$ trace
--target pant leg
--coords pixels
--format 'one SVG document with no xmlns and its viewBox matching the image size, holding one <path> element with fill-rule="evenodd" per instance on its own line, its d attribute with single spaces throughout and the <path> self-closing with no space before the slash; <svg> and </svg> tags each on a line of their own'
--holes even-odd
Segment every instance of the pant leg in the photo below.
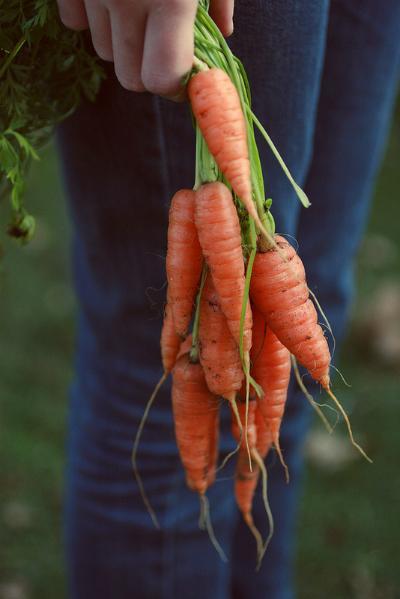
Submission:
<svg viewBox="0 0 400 599">
<path fill-rule="evenodd" d="M 344 334 L 352 294 L 354 257 L 364 230 L 376 175 L 381 159 L 390 122 L 400 73 L 400 3 L 394 0 L 382 3 L 377 0 L 332 0 L 328 33 L 327 50 L 319 104 L 312 165 L 307 179 L 306 190 L 313 202 L 312 208 L 301 213 L 298 235 L 301 254 L 305 262 L 310 286 L 314 289 L 329 318 L 338 341 Z M 378 198 L 383 210 L 385 198 Z"/>
<path fill-rule="evenodd" d="M 222 599 L 228 591 L 229 568 L 216 563 L 208 539 L 197 531 L 197 500 L 186 491 L 172 436 L 167 389 L 161 395 L 147 427 L 141 450 L 141 469 L 157 512 L 162 514 L 163 533 L 154 532 L 132 480 L 129 459 L 132 436 L 153 383 L 158 375 L 158 340 L 163 293 L 154 291 L 164 283 L 162 258 L 165 254 L 166 206 L 171 193 L 181 185 L 190 185 L 193 170 L 189 151 L 182 152 L 182 146 L 189 147 L 192 137 L 185 107 L 177 108 L 158 100 L 126 93 L 109 80 L 95 106 L 86 105 L 59 131 L 75 230 L 74 257 L 80 316 L 76 381 L 72 392 L 67 513 L 67 538 L 72 597 L 124 597 L 141 588 L 141 596 L 172 596 L 181 588 L 190 589 L 191 596 L 214 596 Z M 274 105 L 276 118 L 267 125 L 298 179 L 303 179 L 311 149 L 312 131 L 322 52 L 293 51 L 286 28 L 280 27 L 286 49 L 268 73 L 268 81 L 273 81 L 283 69 L 287 76 L 279 96 L 260 84 L 260 67 L 268 67 L 272 41 L 258 61 L 252 60 L 257 48 L 247 44 L 255 30 L 262 46 L 267 23 L 272 37 L 276 32 L 274 21 L 284 23 L 284 2 L 280 3 L 274 16 L 266 3 L 240 3 L 236 26 L 243 34 L 236 43 L 238 54 L 244 58 L 255 84 L 255 106 L 262 119 Z M 266 149 L 263 158 L 276 202 L 274 209 L 282 230 L 293 231 L 299 208 L 278 168 Z M 209 493 L 219 539 L 227 546 L 235 520 L 231 484 L 221 479 Z M 320 51 L 324 34 L 322 4 L 310 1 L 312 20 L 300 19 L 299 3 L 293 1 L 290 6 L 305 48 L 310 31 L 317 31 Z M 292 121 L 303 126 L 295 144 L 286 115 L 291 108 Z M 288 85 L 301 65 L 304 82 L 294 89 Z M 230 423 L 223 421 L 223 446 Z M 152 311 L 149 296 L 155 297 L 156 309 Z M 299 86 L 306 90 L 300 100 Z M 164 454 L 161 467 L 159 453 Z"/>
<path fill-rule="evenodd" d="M 325 62 L 323 72 L 311 162 L 306 181 L 305 189 L 312 202 L 311 209 L 301 211 L 298 226 L 294 233 L 299 243 L 300 253 L 305 263 L 309 285 L 316 293 L 330 321 L 338 343 L 344 334 L 353 283 L 353 259 L 365 224 L 369 202 L 391 115 L 399 71 L 400 33 L 400 6 L 397 0 L 383 4 L 376 0 L 331 0 Z M 253 573 L 250 562 L 243 563 L 242 554 L 251 555 L 253 539 L 241 523 L 236 534 L 237 560 L 233 570 L 236 581 L 235 597 L 290 597 L 295 520 L 302 465 L 301 446 L 309 421 L 309 410 L 302 395 L 292 382 L 281 435 L 281 444 L 292 475 L 289 487 L 285 487 L 279 464 L 269 464 L 271 505 L 275 518 L 276 533 L 259 575 Z M 253 510 L 259 526 L 266 520 L 259 494 Z M 317 395 L 320 390 L 307 378 L 308 387 Z M 278 225 L 280 231 L 293 232 Z M 279 203 L 273 194 L 274 208 Z"/>
<path fill-rule="evenodd" d="M 221 563 L 205 532 L 198 530 L 199 503 L 196 495 L 187 490 L 174 439 L 168 384 L 160 393 L 145 429 L 140 449 L 139 465 L 147 491 L 160 520 L 161 530 L 155 529 L 142 502 L 131 470 L 130 457 L 134 434 L 152 387 L 161 374 L 159 339 L 165 295 L 165 254 L 167 213 L 173 179 L 163 138 L 164 128 L 192 136 L 187 106 L 174 106 L 173 114 L 163 119 L 158 98 L 125 92 L 110 73 L 95 105 L 86 104 L 58 131 L 73 224 L 73 260 L 79 311 L 76 375 L 71 395 L 66 512 L 66 533 L 70 596 L 74 599 L 172 598 L 177 596 L 225 598 L 229 584 L 229 567 Z M 229 548 L 233 503 L 226 481 L 215 486 L 210 497 L 216 532 L 223 546 Z M 187 142 L 185 152 L 180 152 L 181 184 L 191 185 L 193 147 Z"/>
<path fill-rule="evenodd" d="M 236 14 L 242 26 L 234 42 L 234 48 L 243 60 L 249 76 L 255 112 L 267 129 L 299 184 L 304 185 L 312 156 L 314 131 L 324 56 L 329 3 L 317 1 L 305 2 L 283 0 L 275 2 L 237 2 Z M 285 599 L 293 596 L 294 531 L 303 467 L 302 446 L 310 420 L 310 407 L 291 382 L 281 435 L 281 443 L 291 476 L 290 486 L 286 484 L 283 470 L 274 452 L 267 460 L 269 479 L 269 497 L 275 523 L 275 532 L 259 573 L 255 573 L 256 553 L 254 540 L 242 520 L 238 520 L 233 543 L 232 580 L 232 594 L 235 599 L 250 599 L 254 598 Z M 267 195 L 273 198 L 272 208 L 278 232 L 296 236 L 301 206 L 285 176 L 263 140 L 258 142 L 262 163 Z M 259 529 L 265 538 L 267 531 L 265 511 L 259 489 L 254 500 L 253 515 Z"/>
</svg>

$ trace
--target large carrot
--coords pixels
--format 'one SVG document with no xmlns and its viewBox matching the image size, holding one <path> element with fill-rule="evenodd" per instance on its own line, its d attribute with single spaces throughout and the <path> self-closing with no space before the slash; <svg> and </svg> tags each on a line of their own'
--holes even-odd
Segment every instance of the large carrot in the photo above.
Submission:
<svg viewBox="0 0 400 599">
<path fill-rule="evenodd" d="M 282 343 L 324 388 L 329 388 L 330 380 L 329 374 L 330 354 L 327 342 L 322 329 L 317 321 L 317 312 L 310 298 L 302 262 L 292 246 L 283 237 L 277 236 L 275 238 L 279 251 L 274 248 L 262 253 L 258 253 L 254 261 L 250 290 L 251 299 L 266 320 L 267 324 Z"/>
<path fill-rule="evenodd" d="M 292 246 L 282 236 L 275 236 L 276 246 L 264 252 L 259 252 L 254 261 L 250 290 L 251 299 L 256 307 L 260 310 L 268 325 L 280 341 L 310 373 L 313 379 L 320 383 L 338 407 L 346 423 L 352 443 L 368 461 L 371 461 L 362 448 L 355 442 L 348 417 L 340 403 L 331 390 L 329 370 L 331 358 L 328 344 L 318 320 L 317 312 L 310 298 L 303 263 Z"/>
<path fill-rule="evenodd" d="M 184 189 L 177 192 L 172 199 L 169 212 L 168 243 L 166 262 L 169 301 L 176 332 L 181 337 L 185 336 L 191 319 L 195 296 L 199 282 L 203 260 L 202 254 L 194 221 L 195 195 L 193 190 Z"/>
<path fill-rule="evenodd" d="M 184 354 L 177 362 L 173 370 L 172 403 L 174 418 L 176 439 L 180 455 L 185 469 L 188 487 L 204 496 L 209 484 L 209 468 L 213 461 L 211 453 L 213 449 L 210 440 L 214 432 L 218 415 L 218 402 L 207 386 L 201 365 L 190 363 L 188 354 Z"/>
<path fill-rule="evenodd" d="M 201 186 L 196 193 L 195 219 L 200 243 L 203 253 L 210 270 L 221 303 L 221 307 L 226 317 L 229 328 L 237 344 L 240 345 L 240 325 L 245 286 L 245 280 L 244 263 L 242 250 L 240 225 L 236 210 L 229 189 L 219 181 Z M 243 333 L 243 352 L 249 352 L 251 345 L 251 334 L 252 320 L 249 302 L 247 302 Z"/>
<path fill-rule="evenodd" d="M 226 562 L 226 557 L 215 536 L 210 519 L 208 501 L 205 493 L 215 479 L 215 470 L 217 440 L 216 433 L 218 428 L 219 410 L 219 403 L 215 396 L 211 393 L 206 384 L 203 370 L 200 364 L 190 363 L 189 352 L 178 359 L 173 371 L 172 394 L 172 403 L 175 427 L 175 433 L 179 452 L 185 470 L 188 487 L 199 494 L 201 508 L 200 525 L 207 529 L 210 539 L 221 558 Z"/>
<path fill-rule="evenodd" d="M 217 164 L 231 186 L 261 230 L 263 228 L 253 201 L 250 174 L 250 168 L 246 124 L 237 90 L 230 78 L 222 69 L 210 68 L 199 72 L 192 76 L 188 84 L 188 94 L 194 115 L 207 145 Z"/>
<path fill-rule="evenodd" d="M 250 356 L 252 364 L 251 374 L 264 391 L 264 396 L 259 399 L 259 407 L 265 421 L 266 426 L 270 433 L 271 439 L 276 448 L 288 478 L 288 472 L 282 456 L 279 439 L 279 433 L 286 402 L 291 368 L 290 352 L 279 340 L 266 323 L 264 318 L 258 310 L 253 307 L 253 345 Z"/>
</svg>

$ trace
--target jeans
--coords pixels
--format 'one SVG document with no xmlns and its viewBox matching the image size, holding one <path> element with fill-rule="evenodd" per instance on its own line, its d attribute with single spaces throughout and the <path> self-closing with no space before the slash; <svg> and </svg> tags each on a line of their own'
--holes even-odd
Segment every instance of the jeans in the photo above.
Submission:
<svg viewBox="0 0 400 599">
<path fill-rule="evenodd" d="M 292 381 L 280 439 L 291 474 L 290 485 L 285 484 L 283 471 L 273 452 L 267 461 L 271 507 L 275 518 L 275 533 L 259 573 L 255 573 L 255 542 L 238 515 L 233 496 L 233 459 L 208 493 L 215 533 L 230 560 L 222 564 L 204 531 L 198 529 L 199 501 L 195 494 L 187 490 L 174 439 L 169 384 L 164 385 L 150 414 L 140 447 L 139 466 L 148 494 L 161 523 L 160 530 L 155 529 L 145 509 L 132 474 L 130 456 L 133 439 L 146 402 L 161 373 L 159 339 L 165 295 L 166 231 L 169 199 L 176 190 L 194 183 L 194 136 L 187 104 L 177 105 L 151 95 L 126 92 L 116 81 L 110 66 L 96 104 L 86 103 L 58 129 L 58 139 L 73 227 L 72 253 L 75 284 L 79 305 L 75 379 L 71 390 L 66 497 L 66 542 L 70 597 L 74 599 L 189 598 L 293 599 L 296 516 L 303 464 L 302 445 L 310 420 L 310 407 Z M 352 290 L 354 256 L 360 240 L 394 102 L 400 62 L 400 2 L 389 0 L 236 0 L 235 33 L 230 42 L 247 69 L 252 87 L 255 111 L 271 135 L 299 184 L 305 187 L 313 206 L 302 210 L 292 190 L 262 139 L 259 144 L 268 196 L 272 197 L 277 231 L 295 237 L 308 274 L 308 283 L 318 296 L 338 340 L 343 336 Z M 221 456 L 232 448 L 228 410 L 223 408 L 221 428 Z M 265 535 L 266 519 L 259 492 L 254 502 L 254 518 Z"/>
</svg>

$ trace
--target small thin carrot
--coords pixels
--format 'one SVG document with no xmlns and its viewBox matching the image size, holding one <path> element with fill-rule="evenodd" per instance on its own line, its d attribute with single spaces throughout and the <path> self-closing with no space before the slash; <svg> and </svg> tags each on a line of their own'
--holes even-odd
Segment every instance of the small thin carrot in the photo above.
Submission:
<svg viewBox="0 0 400 599">
<path fill-rule="evenodd" d="M 254 523 L 252 516 L 252 506 L 254 494 L 258 483 L 260 470 L 257 466 L 250 468 L 247 447 L 242 439 L 236 418 L 232 418 L 232 433 L 235 439 L 240 445 L 235 473 L 235 497 L 237 505 L 245 521 L 256 541 L 257 547 L 257 554 L 261 555 L 263 547 L 263 543 L 261 535 Z M 247 417 L 247 433 L 248 445 L 251 455 L 256 445 L 256 438 L 255 413 L 257 408 L 257 404 L 254 397 L 248 404 Z M 246 405 L 244 400 L 238 403 L 238 410 L 243 427 L 246 419 Z"/>
<path fill-rule="evenodd" d="M 181 338 L 185 337 L 191 319 L 196 291 L 198 287 L 203 261 L 201 250 L 194 221 L 195 195 L 194 190 L 184 189 L 176 192 L 172 199 L 169 212 L 168 241 L 166 263 L 169 303 L 176 332 Z"/>
<path fill-rule="evenodd" d="M 257 544 L 258 563 L 260 563 L 273 532 L 273 520 L 268 501 L 266 485 L 267 474 L 265 465 L 263 461 L 267 454 L 272 444 L 271 434 L 267 428 L 254 395 L 249 402 L 247 410 L 244 399 L 237 404 L 241 420 L 244 425 L 247 411 L 248 433 L 248 444 L 254 464 L 251 469 L 249 464 L 247 448 L 240 438 L 240 432 L 237 425 L 236 419 L 232 419 L 232 434 L 240 444 L 235 476 L 235 496 L 237 505 Z M 253 501 L 261 471 L 263 478 L 263 498 L 269 522 L 269 534 L 265 545 L 253 519 L 252 512 Z"/>
<path fill-rule="evenodd" d="M 265 319 L 257 309 L 253 307 L 253 345 L 250 356 L 252 364 L 251 371 L 252 375 L 264 391 L 264 396 L 259 399 L 259 406 L 267 427 L 270 432 L 272 441 L 277 451 L 282 464 L 285 470 L 287 481 L 289 476 L 287 467 L 284 461 L 279 440 L 280 427 L 285 407 L 290 378 L 291 364 L 290 353 L 266 324 Z"/>
</svg>

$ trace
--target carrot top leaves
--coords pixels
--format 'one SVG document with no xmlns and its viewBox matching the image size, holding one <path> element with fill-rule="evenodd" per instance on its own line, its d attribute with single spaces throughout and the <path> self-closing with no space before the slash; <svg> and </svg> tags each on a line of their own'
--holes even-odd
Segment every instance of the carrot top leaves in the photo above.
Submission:
<svg viewBox="0 0 400 599">
<path fill-rule="evenodd" d="M 0 3 L 0 21 L 1 25 L 0 44 L 0 193 L 9 196 L 11 201 L 11 220 L 8 233 L 22 242 L 28 242 L 34 232 L 34 219 L 26 210 L 23 202 L 26 172 L 32 160 L 38 159 L 37 152 L 49 138 L 55 125 L 76 109 L 82 97 L 94 100 L 104 74 L 97 59 L 86 47 L 84 34 L 74 32 L 65 28 L 59 19 L 57 5 L 53 0 L 8 0 Z"/>
</svg>

